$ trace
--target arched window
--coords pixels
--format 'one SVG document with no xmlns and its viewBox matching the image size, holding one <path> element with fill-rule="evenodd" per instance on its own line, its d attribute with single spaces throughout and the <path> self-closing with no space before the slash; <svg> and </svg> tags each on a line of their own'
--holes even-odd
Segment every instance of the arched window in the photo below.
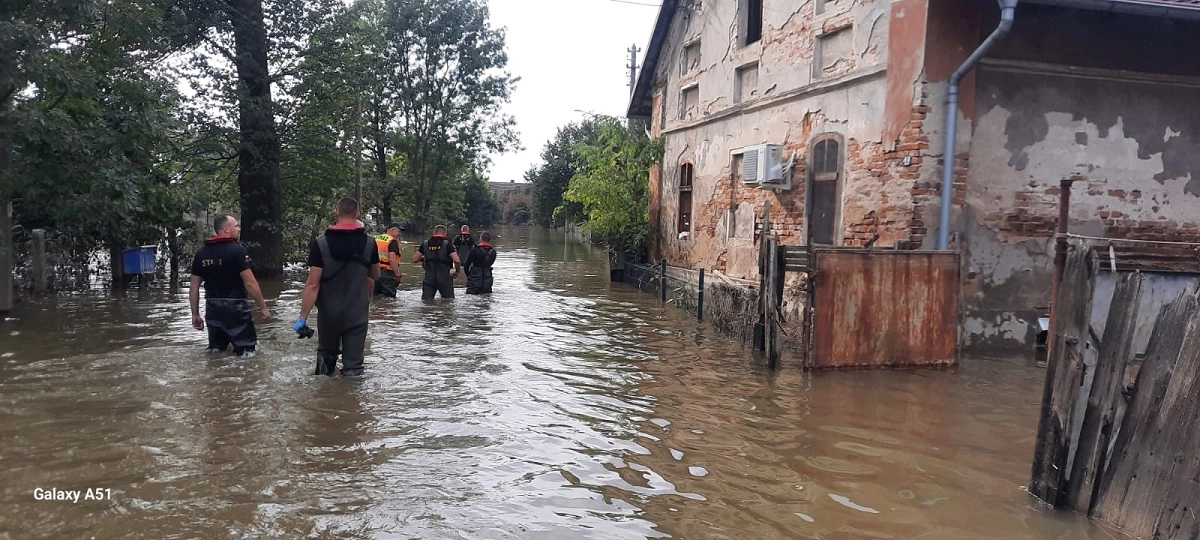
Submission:
<svg viewBox="0 0 1200 540">
<path fill-rule="evenodd" d="M 679 189 L 678 230 L 679 233 L 690 232 L 692 223 L 692 191 L 694 172 L 694 166 L 690 163 L 683 163 L 680 167 Z"/>
<path fill-rule="evenodd" d="M 830 245 L 835 244 L 843 162 L 841 149 L 842 137 L 836 134 L 826 134 L 815 138 L 811 147 L 810 170 L 810 184 L 808 200 L 809 241 L 814 244 L 823 244 Z"/>
</svg>

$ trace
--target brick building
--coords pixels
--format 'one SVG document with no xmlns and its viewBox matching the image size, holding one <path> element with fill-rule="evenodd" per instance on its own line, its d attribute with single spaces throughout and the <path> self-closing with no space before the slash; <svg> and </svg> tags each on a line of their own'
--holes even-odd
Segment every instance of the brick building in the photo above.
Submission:
<svg viewBox="0 0 1200 540">
<path fill-rule="evenodd" d="M 735 278 L 756 279 L 759 235 L 756 230 L 764 202 L 771 201 L 772 223 L 783 245 L 822 244 L 904 249 L 937 249 L 949 79 L 999 25 L 1002 11 L 995 2 L 957 0 L 664 0 L 629 110 L 629 117 L 647 119 L 654 135 L 664 137 L 666 152 L 661 168 L 651 172 L 651 218 L 663 233 L 657 251 L 673 265 L 716 270 Z M 1071 231 L 1103 237 L 1200 240 L 1200 65 L 1190 52 L 1200 50 L 1200 3 L 1195 0 L 1044 0 L 1020 2 L 1009 29 L 960 83 L 950 225 L 951 247 L 962 252 L 963 346 L 999 349 L 1030 346 L 1049 297 L 1061 179 L 1076 178 L 1070 214 Z M 779 145 L 781 163 L 791 162 L 791 189 L 764 189 L 746 182 L 744 157 L 763 144 Z"/>
</svg>

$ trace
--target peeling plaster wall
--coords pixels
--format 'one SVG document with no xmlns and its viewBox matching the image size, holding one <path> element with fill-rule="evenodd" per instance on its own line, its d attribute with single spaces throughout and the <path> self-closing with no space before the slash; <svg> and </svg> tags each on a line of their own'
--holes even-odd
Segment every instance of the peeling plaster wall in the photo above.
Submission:
<svg viewBox="0 0 1200 540">
<path fill-rule="evenodd" d="M 763 201 L 771 200 L 772 226 L 783 244 L 804 244 L 805 190 L 807 151 L 813 137 L 827 132 L 842 135 L 843 173 L 837 242 L 857 246 L 873 240 L 878 247 L 910 240 L 913 194 L 910 175 L 916 175 L 920 159 L 907 166 L 899 166 L 900 153 L 886 151 L 882 134 L 888 83 L 886 76 L 892 3 L 885 1 L 841 0 L 827 3 L 824 14 L 814 14 L 814 2 L 764 1 L 763 40 L 745 47 L 739 45 L 737 2 L 705 2 L 702 8 L 680 9 L 662 54 L 656 77 L 654 129 L 661 130 L 666 146 L 656 222 L 662 234 L 662 255 L 676 265 L 714 268 L 738 278 L 757 278 L 757 221 L 761 219 Z M 784 157 L 796 156 L 792 190 L 773 192 L 742 186 L 732 172 L 732 152 L 746 146 L 765 143 L 784 145 Z M 679 164 L 694 163 L 692 232 L 690 238 L 678 239 Z M 732 103 L 737 69 L 758 64 L 758 88 L 743 90 L 744 102 Z M 698 86 L 700 107 L 689 116 L 680 119 L 681 91 Z M 699 67 L 683 69 L 683 49 L 699 44 Z M 904 116 L 912 117 L 911 104 Z"/>
<path fill-rule="evenodd" d="M 1048 307 L 1053 261 L 1053 236 L 1057 223 L 1061 179 L 1074 178 L 1070 214 L 1072 231 L 1121 238 L 1200 240 L 1200 155 L 1194 150 L 1200 146 L 1200 79 L 1195 86 L 1104 80 L 1024 72 L 1014 69 L 982 68 L 979 74 L 977 119 L 970 148 L 970 173 L 966 191 L 965 238 L 967 279 L 964 285 L 967 316 L 988 319 L 1003 316 L 1027 321 L 1032 329 L 1039 311 Z M 970 334 L 969 343 L 1001 346 L 1012 337 L 992 332 Z"/>
<path fill-rule="evenodd" d="M 761 41 L 743 46 L 739 35 L 738 2 L 684 2 L 675 17 L 656 72 L 657 91 L 664 99 L 659 108 L 665 121 L 661 126 L 666 130 L 678 129 L 712 115 L 730 111 L 737 105 L 747 105 L 871 66 L 884 66 L 887 61 L 887 14 L 889 3 L 883 0 L 828 0 L 823 15 L 814 14 L 814 0 L 799 3 L 788 0 L 764 0 L 764 21 Z M 845 55 L 832 61 L 829 69 L 813 71 L 815 44 L 825 36 L 835 37 L 845 45 Z M 733 103 L 736 70 L 756 63 L 758 67 L 757 88 L 744 89 L 745 100 L 740 104 Z M 680 118 L 682 90 L 693 86 L 699 87 L 699 108 L 688 118 Z M 700 52 L 698 67 L 683 69 L 683 49 L 698 44 Z"/>
<path fill-rule="evenodd" d="M 902 168 L 897 161 L 905 155 L 884 142 L 883 129 L 888 90 L 889 32 L 893 4 L 886 0 L 827 0 L 823 14 L 815 14 L 815 1 L 764 0 L 763 39 L 747 46 L 740 45 L 738 2 L 704 2 L 702 7 L 679 10 L 655 72 L 653 129 L 664 136 L 665 150 L 658 191 L 653 201 L 652 218 L 662 234 L 658 252 L 673 265 L 717 270 L 735 278 L 756 280 L 763 203 L 771 201 L 771 227 L 783 245 L 805 244 L 805 206 L 808 152 L 812 138 L 830 132 L 840 136 L 843 161 L 836 243 L 887 246 L 911 236 L 912 181 L 900 177 L 916 173 L 920 160 Z M 756 144 L 782 144 L 784 160 L 794 155 L 793 190 L 771 191 L 744 186 L 733 170 L 733 151 Z M 685 162 L 693 164 L 692 223 L 689 238 L 679 239 L 679 166 Z M 805 276 L 791 272 L 785 278 L 783 310 L 784 320 L 803 320 Z M 741 102 L 734 102 L 739 70 L 757 66 L 757 86 L 740 89 Z M 699 106 L 680 117 L 684 90 L 699 92 Z M 796 346 L 799 332 L 785 327 L 785 344 Z M 904 117 L 914 116 L 909 104 Z M 700 61 L 691 60 L 697 47 Z"/>
<path fill-rule="evenodd" d="M 1031 350 L 1036 334 L 1036 317 L 1048 309 L 1061 179 L 1073 178 L 1069 228 L 1075 233 L 1121 238 L 1200 241 L 1200 118 L 1200 66 L 1164 51 L 1200 46 L 1200 23 L 1031 6 L 1018 12 L 1013 35 L 978 69 L 974 119 L 967 119 L 969 155 L 960 163 L 970 171 L 956 194 L 955 231 L 962 235 L 964 258 L 965 347 Z"/>
</svg>

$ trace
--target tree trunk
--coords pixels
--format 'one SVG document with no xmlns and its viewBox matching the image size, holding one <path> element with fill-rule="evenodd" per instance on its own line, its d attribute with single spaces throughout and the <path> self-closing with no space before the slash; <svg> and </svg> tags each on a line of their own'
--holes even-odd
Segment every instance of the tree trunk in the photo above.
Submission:
<svg viewBox="0 0 1200 540">
<path fill-rule="evenodd" d="M 8 124 L 0 124 L 0 313 L 5 313 L 11 311 L 15 303 L 14 299 L 13 278 L 14 255 L 12 229 L 12 205 L 9 199 L 9 170 L 11 166 L 10 142 L 3 134 L 10 133 Z M 11 96 L 11 87 L 0 87 L 0 95 Z M 4 103 L 0 103 L 0 110 L 8 111 L 7 97 Z"/>
<path fill-rule="evenodd" d="M 12 211 L 12 206 L 3 190 L 0 190 L 0 314 L 10 312 L 14 305 L 13 270 Z M 7 167 L 7 148 L 0 149 L 0 171 Z"/>
<path fill-rule="evenodd" d="M 241 141 L 239 152 L 239 178 L 242 230 L 242 239 L 255 263 L 255 274 L 266 277 L 282 276 L 283 252 L 281 193 L 279 174 L 280 158 L 280 140 L 276 129 L 268 68 L 268 43 L 261 0 L 226 0 L 234 33 L 236 66 L 239 82 L 239 118 Z"/>
<path fill-rule="evenodd" d="M 326 217 L 318 214 L 314 220 L 309 240 L 310 243 L 323 233 L 324 229 L 321 224 Z"/>
<path fill-rule="evenodd" d="M 124 290 L 129 286 L 124 273 L 123 260 L 123 249 L 111 241 L 109 246 L 110 258 L 110 262 L 112 277 L 112 289 L 117 290 Z"/>
<path fill-rule="evenodd" d="M 180 235 L 180 231 L 172 229 L 168 231 L 169 269 L 169 278 L 170 290 L 174 291 L 180 286 L 179 279 L 179 265 L 182 255 L 182 245 Z"/>
<path fill-rule="evenodd" d="M 392 205 L 393 195 L 386 195 L 381 198 L 381 210 L 384 223 L 389 225 L 393 220 L 393 212 Z"/>
</svg>

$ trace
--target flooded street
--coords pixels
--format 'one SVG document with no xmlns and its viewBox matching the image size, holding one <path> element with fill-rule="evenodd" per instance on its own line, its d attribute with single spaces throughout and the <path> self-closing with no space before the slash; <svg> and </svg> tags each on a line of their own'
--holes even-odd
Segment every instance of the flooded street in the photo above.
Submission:
<svg viewBox="0 0 1200 540">
<path fill-rule="evenodd" d="M 494 295 L 421 303 L 416 268 L 408 264 L 399 299 L 373 302 L 365 378 L 354 381 L 311 376 L 316 340 L 297 340 L 290 327 L 298 311 L 302 273 L 265 288 L 278 319 L 259 327 L 260 351 L 254 359 L 206 358 L 204 334 L 191 329 L 185 289 L 117 300 L 98 294 L 22 303 L 0 329 L 0 454 L 5 470 L 0 495 L 0 538 L 686 538 L 945 538 L 1122 538 L 1076 517 L 1032 506 L 1022 486 L 1028 481 L 1044 370 L 1021 363 L 975 360 L 946 371 L 767 372 L 742 347 L 650 295 L 609 282 L 604 252 L 543 230 L 500 230 Z M 102 489 L 101 500 L 38 501 L 34 490 L 83 490 Z"/>
</svg>

